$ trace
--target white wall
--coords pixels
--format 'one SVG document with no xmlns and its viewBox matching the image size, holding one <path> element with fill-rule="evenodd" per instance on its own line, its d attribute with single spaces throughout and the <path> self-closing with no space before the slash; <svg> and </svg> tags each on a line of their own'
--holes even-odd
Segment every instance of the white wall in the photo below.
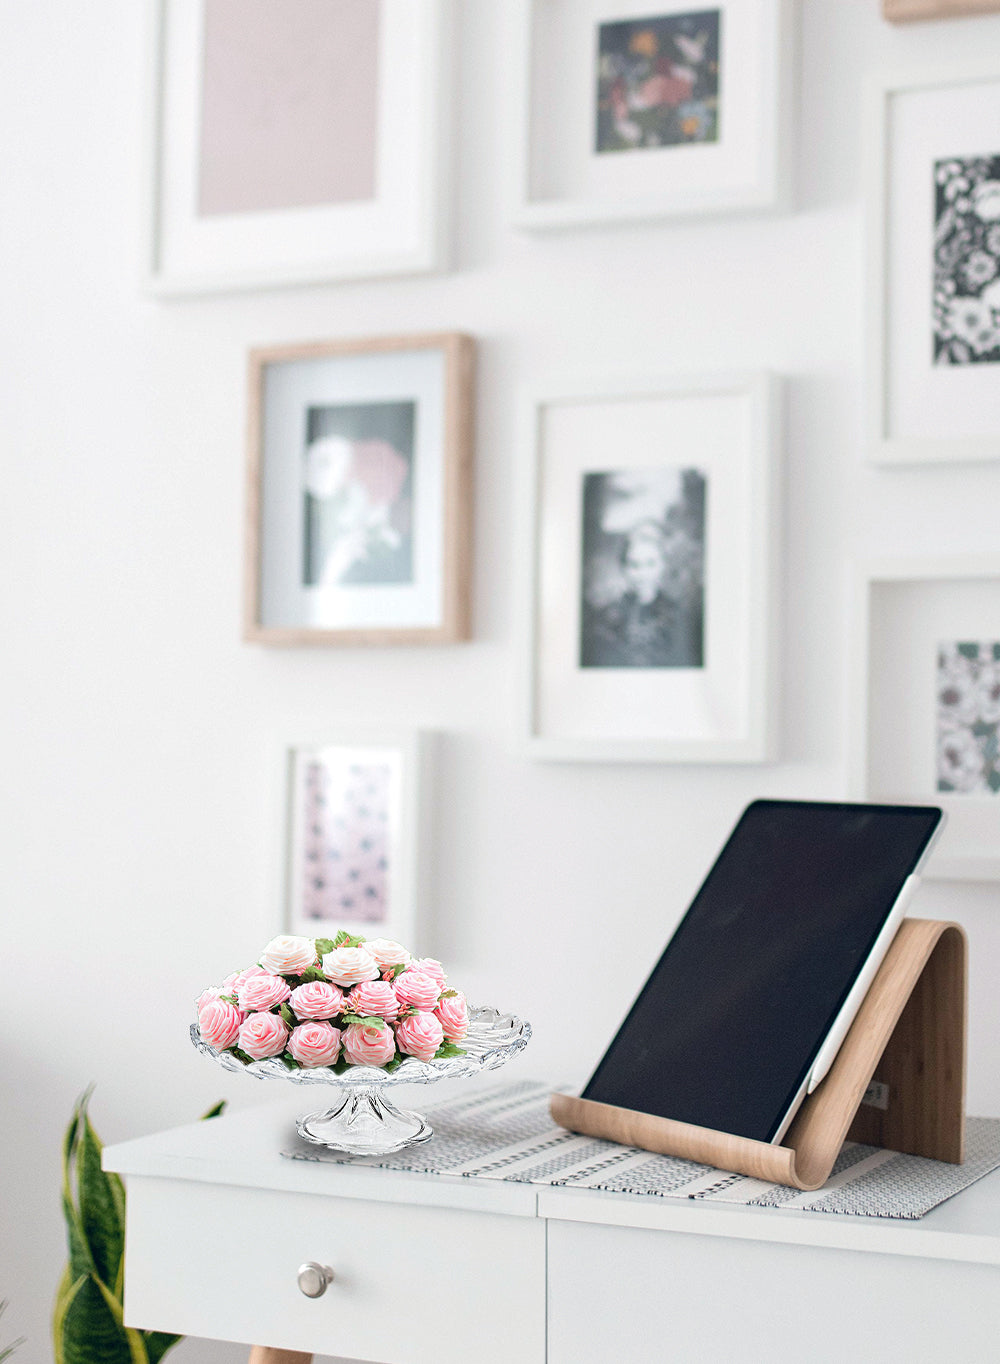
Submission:
<svg viewBox="0 0 1000 1364">
<path fill-rule="evenodd" d="M 563 1080 L 588 1071 L 743 804 L 757 795 L 839 798 L 846 793 L 847 561 L 853 555 L 996 551 L 1000 466 L 873 471 L 862 463 L 863 324 L 860 88 L 865 73 L 1000 54 L 1000 16 L 892 29 L 879 21 L 876 0 L 802 0 L 796 211 L 782 216 L 656 225 L 526 239 L 506 227 L 501 192 L 510 69 L 496 59 L 501 4 L 461 0 L 457 263 L 445 276 L 157 304 L 138 293 L 145 7 L 132 0 L 0 0 L 0 525 L 3 656 L 0 989 L 0 1291 L 12 1300 L 0 1337 L 27 1332 L 26 1362 L 49 1358 L 48 1313 L 65 1252 L 58 1200 L 58 1143 L 77 1093 L 96 1080 L 93 1117 L 106 1142 L 189 1120 L 223 1094 L 236 1106 L 262 1102 L 267 1093 L 196 1058 L 185 1039 L 191 1000 L 203 985 L 254 954 L 279 924 L 271 886 L 276 845 L 274 742 L 343 721 L 416 723 L 441 732 L 432 946 L 476 998 L 522 1010 L 537 1030 L 520 1072 Z M 521 665 L 512 582 L 526 545 L 515 512 L 517 386 L 557 373 L 678 372 L 765 366 L 789 377 L 786 487 L 782 761 L 764 768 L 530 764 L 520 754 L 515 726 Z M 448 648 L 267 651 L 239 643 L 245 351 L 253 343 L 460 328 L 479 338 L 474 642 Z M 922 888 L 914 912 L 959 918 L 972 935 L 971 1111 L 1000 1113 L 994 977 L 1000 964 L 1000 898 L 996 885 L 934 885 Z M 245 1357 L 236 1348 L 188 1341 L 175 1358 L 220 1363 Z"/>
</svg>

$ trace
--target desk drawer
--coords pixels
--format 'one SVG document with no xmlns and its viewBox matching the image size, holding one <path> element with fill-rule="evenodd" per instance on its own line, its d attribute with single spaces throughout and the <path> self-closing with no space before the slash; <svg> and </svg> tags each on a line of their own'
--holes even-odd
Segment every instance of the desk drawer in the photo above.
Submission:
<svg viewBox="0 0 1000 1364">
<path fill-rule="evenodd" d="M 883 1364 L 980 1364 L 997 1359 L 1000 1334 L 1000 1266 L 554 1220 L 549 1222 L 549 1364 L 603 1364 L 620 1359 L 635 1364 L 761 1364 L 845 1364 L 852 1360 Z"/>
<path fill-rule="evenodd" d="M 478 1364 L 543 1361 L 545 1331 L 545 1229 L 541 1219 L 335 1198 L 132 1176 L 129 1180 L 124 1319 L 133 1326 L 396 1364 Z M 310 1300 L 298 1289 L 297 1267 L 309 1259 L 331 1267 L 336 1277 L 322 1297 Z"/>
</svg>

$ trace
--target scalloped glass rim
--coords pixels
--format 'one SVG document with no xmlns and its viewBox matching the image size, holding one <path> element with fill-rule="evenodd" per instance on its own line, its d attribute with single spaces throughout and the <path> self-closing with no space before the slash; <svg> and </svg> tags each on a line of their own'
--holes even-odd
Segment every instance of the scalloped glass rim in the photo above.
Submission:
<svg viewBox="0 0 1000 1364">
<path fill-rule="evenodd" d="M 245 1064 L 227 1052 L 218 1052 L 202 1040 L 196 1023 L 190 1026 L 191 1040 L 196 1049 L 230 1071 L 249 1074 L 259 1079 L 281 1078 L 300 1084 L 328 1084 L 347 1089 L 431 1082 L 447 1078 L 468 1077 L 483 1071 L 499 1068 L 526 1046 L 532 1032 L 530 1024 L 515 1015 L 487 1007 L 469 1007 L 469 1032 L 461 1044 L 465 1051 L 464 1055 L 423 1062 L 413 1057 L 406 1057 L 394 1071 L 386 1072 L 382 1067 L 356 1066 L 338 1074 L 328 1067 L 289 1069 L 278 1056 Z"/>
</svg>

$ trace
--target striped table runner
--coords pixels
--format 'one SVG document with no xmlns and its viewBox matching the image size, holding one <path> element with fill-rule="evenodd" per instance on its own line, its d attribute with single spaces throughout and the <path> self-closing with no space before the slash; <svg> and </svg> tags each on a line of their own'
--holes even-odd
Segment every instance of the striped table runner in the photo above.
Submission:
<svg viewBox="0 0 1000 1364">
<path fill-rule="evenodd" d="M 434 1174 L 609 1191 L 627 1195 L 678 1198 L 888 1218 L 916 1219 L 1000 1165 L 1000 1119 L 968 1118 L 966 1162 L 960 1166 L 846 1142 L 826 1184 L 817 1191 L 805 1193 L 687 1161 L 568 1132 L 554 1125 L 548 1111 L 549 1087 L 525 1080 L 423 1108 L 435 1131 L 431 1140 L 384 1157 L 352 1157 L 300 1140 L 281 1153 L 289 1158 Z"/>
</svg>

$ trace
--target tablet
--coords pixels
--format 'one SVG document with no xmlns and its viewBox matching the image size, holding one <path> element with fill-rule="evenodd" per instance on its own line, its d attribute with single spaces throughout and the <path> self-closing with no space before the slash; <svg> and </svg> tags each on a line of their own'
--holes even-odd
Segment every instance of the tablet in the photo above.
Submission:
<svg viewBox="0 0 1000 1364">
<path fill-rule="evenodd" d="M 581 1096 L 588 1099 L 766 1142 L 779 1142 L 811 1083 L 828 1067 L 900 922 L 920 869 L 944 820 L 937 807 L 898 806 L 759 800 L 747 807 Z"/>
</svg>

